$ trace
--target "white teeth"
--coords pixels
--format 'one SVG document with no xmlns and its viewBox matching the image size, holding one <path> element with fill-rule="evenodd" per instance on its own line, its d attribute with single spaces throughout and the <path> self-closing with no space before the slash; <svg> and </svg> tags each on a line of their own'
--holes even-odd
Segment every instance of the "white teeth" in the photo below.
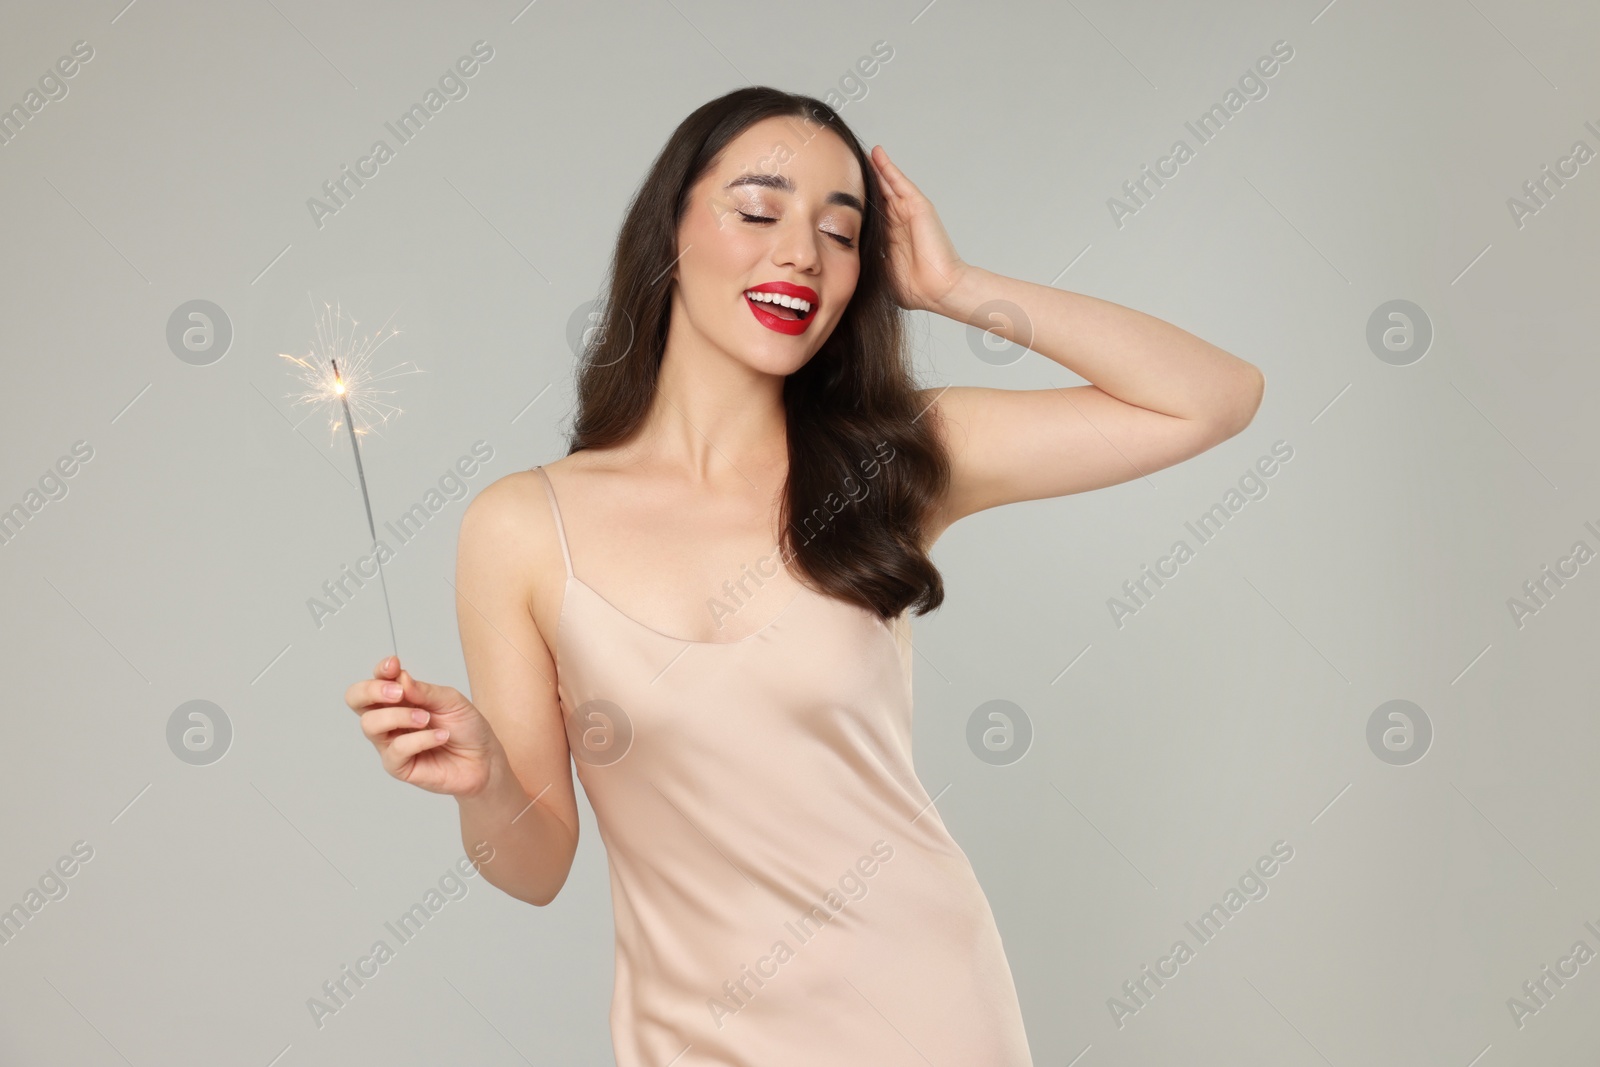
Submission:
<svg viewBox="0 0 1600 1067">
<path fill-rule="evenodd" d="M 745 293 L 746 297 L 757 301 L 775 303 L 806 313 L 810 312 L 812 305 L 808 302 L 801 299 L 768 292 L 760 292 L 752 290 Z"/>
</svg>

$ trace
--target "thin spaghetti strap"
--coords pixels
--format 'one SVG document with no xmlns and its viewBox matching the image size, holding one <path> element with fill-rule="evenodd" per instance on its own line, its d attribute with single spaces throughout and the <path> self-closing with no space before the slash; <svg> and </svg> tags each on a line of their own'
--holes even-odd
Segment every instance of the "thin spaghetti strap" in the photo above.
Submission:
<svg viewBox="0 0 1600 1067">
<path fill-rule="evenodd" d="M 542 477 L 550 503 L 553 517 L 558 535 L 568 577 L 573 577 L 573 569 L 566 535 L 559 506 L 552 483 L 542 465 L 536 467 Z"/>
</svg>

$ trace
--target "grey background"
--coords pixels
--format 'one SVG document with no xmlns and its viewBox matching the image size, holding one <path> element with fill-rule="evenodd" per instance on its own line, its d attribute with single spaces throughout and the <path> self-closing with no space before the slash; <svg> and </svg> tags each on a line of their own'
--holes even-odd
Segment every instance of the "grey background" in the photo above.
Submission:
<svg viewBox="0 0 1600 1067">
<path fill-rule="evenodd" d="M 362 446 L 379 523 L 411 507 L 479 439 L 495 452 L 468 488 L 556 457 L 573 398 L 568 318 L 597 292 L 625 202 L 672 128 L 696 105 L 748 81 L 824 95 L 881 39 L 895 51 L 841 114 L 930 194 L 965 260 L 998 272 L 1100 296 L 1167 319 L 1261 366 L 1269 387 L 1253 426 L 1194 461 L 1100 492 L 991 510 L 958 523 L 936 547 L 948 602 L 916 625 L 917 768 L 994 905 L 1038 1064 L 1578 1064 L 1595 1060 L 1600 963 L 1589 963 L 1519 1028 L 1506 1002 L 1600 925 L 1593 647 L 1600 581 L 1591 562 L 1519 628 L 1507 601 L 1600 524 L 1593 404 L 1598 162 L 1588 164 L 1519 228 L 1506 201 L 1600 125 L 1599 8 L 1546 2 L 1126 3 L 820 3 L 790 9 L 707 2 L 406 4 L 7 3 L 0 40 L 0 104 L 10 107 L 80 39 L 95 55 L 0 153 L 5 388 L 0 398 L 0 507 L 11 508 L 81 439 L 95 454 L 0 552 L 8 764 L 0 907 L 17 903 L 77 840 L 95 853 L 0 953 L 0 1061 L 10 1064 L 608 1063 L 612 936 L 604 854 L 589 809 L 573 877 L 548 909 L 531 909 L 476 879 L 319 1030 L 306 1005 L 461 857 L 455 803 L 388 778 L 341 697 L 390 648 L 381 595 L 371 586 L 319 629 L 305 602 L 369 547 L 347 441 L 295 406 L 285 354 L 307 350 L 317 297 L 401 330 L 377 361 L 423 369 L 397 382 L 403 414 Z M 466 688 L 449 582 L 463 501 L 450 501 L 387 570 L 401 655 L 419 676 Z M 337 215 L 316 226 L 305 204 L 481 38 L 495 56 Z M 1106 204 L 1281 39 L 1295 56 L 1148 204 L 1117 227 Z M 965 327 L 918 313 L 916 359 L 922 381 L 1038 389 L 1082 380 L 1035 353 L 1001 367 L 975 357 Z M 1283 440 L 1294 455 L 1136 616 L 1115 625 L 1107 604 Z M 165 342 L 168 316 L 194 298 L 216 302 L 232 322 L 232 347 L 209 367 L 180 362 Z M 997 698 L 1022 707 L 1036 735 L 1024 759 L 995 767 L 967 748 L 968 716 Z M 1368 348 L 1368 317 L 1395 298 L 1419 305 L 1435 333 L 1423 358 L 1395 367 Z M 168 749 L 168 718 L 188 700 L 214 701 L 233 728 L 224 758 L 195 767 Z M 1423 759 L 1386 763 L 1367 742 L 1374 709 L 1396 698 L 1416 703 L 1434 731 Z M 1281 840 L 1294 854 L 1208 945 L 1185 930 Z M 1196 955 L 1120 1028 L 1106 1002 L 1182 937 Z"/>
</svg>

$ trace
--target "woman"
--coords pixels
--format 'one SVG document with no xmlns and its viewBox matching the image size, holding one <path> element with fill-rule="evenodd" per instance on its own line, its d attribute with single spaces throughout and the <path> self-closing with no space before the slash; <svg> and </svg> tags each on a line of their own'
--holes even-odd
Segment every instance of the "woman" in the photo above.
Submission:
<svg viewBox="0 0 1600 1067">
<path fill-rule="evenodd" d="M 912 766 L 910 608 L 926 614 L 943 600 L 929 548 L 950 523 L 987 507 L 1104 487 L 1178 463 L 1240 432 L 1259 406 L 1264 381 L 1255 367 L 1169 324 L 1112 303 L 998 275 L 961 261 L 930 202 L 878 146 L 868 155 L 837 114 L 816 99 L 753 86 L 701 106 L 673 134 L 631 204 L 616 246 L 603 319 L 583 354 L 575 431 L 566 458 L 492 483 L 467 508 L 458 545 L 458 617 L 473 698 L 412 678 L 392 656 L 346 694 L 391 775 L 458 800 L 464 844 L 493 846 L 483 875 L 509 895 L 547 905 L 566 881 L 579 835 L 572 759 L 607 849 L 617 935 L 611 1030 L 618 1065 L 956 1064 L 1012 1067 L 1032 1063 L 1016 994 L 995 922 L 966 857 L 943 826 Z M 1024 344 L 1094 384 L 1032 391 L 913 387 L 904 350 L 903 311 L 932 311 Z"/>
</svg>

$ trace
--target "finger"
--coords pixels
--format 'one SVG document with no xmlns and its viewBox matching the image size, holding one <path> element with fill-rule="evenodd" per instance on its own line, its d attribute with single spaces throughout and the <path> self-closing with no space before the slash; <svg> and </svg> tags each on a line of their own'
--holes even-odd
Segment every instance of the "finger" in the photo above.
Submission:
<svg viewBox="0 0 1600 1067">
<path fill-rule="evenodd" d="M 404 694 L 403 687 L 399 682 L 380 679 L 370 679 L 355 683 L 347 690 L 346 703 L 350 708 L 358 713 L 364 712 L 372 708 L 400 702 Z"/>
<path fill-rule="evenodd" d="M 382 749 L 382 762 L 385 768 L 390 774 L 398 777 L 400 768 L 417 755 L 426 750 L 442 746 L 448 738 L 448 731 L 423 729 L 403 734 Z"/>
<path fill-rule="evenodd" d="M 903 171 L 890 160 L 886 151 L 883 151 L 883 169 L 890 179 L 896 198 L 901 199 L 919 198 L 923 195 L 919 187 L 907 177 Z"/>
<path fill-rule="evenodd" d="M 886 151 L 880 145 L 875 147 L 872 157 L 888 197 L 892 200 L 899 200 L 904 195 L 903 176 L 890 160 Z"/>
<path fill-rule="evenodd" d="M 361 728 L 369 740 L 375 741 L 397 730 L 412 730 L 425 726 L 429 720 L 429 713 L 423 710 L 406 707 L 386 707 L 369 710 L 361 715 Z"/>
<path fill-rule="evenodd" d="M 401 670 L 397 682 L 402 686 L 403 694 L 400 701 L 409 705 L 435 709 L 443 706 L 451 701 L 454 692 L 449 687 L 433 685 L 414 678 L 407 671 Z"/>
<path fill-rule="evenodd" d="M 899 198 L 885 164 L 886 156 L 881 146 L 874 146 L 873 152 L 869 155 L 878 178 L 878 182 L 886 202 L 893 202 Z"/>
<path fill-rule="evenodd" d="M 375 701 L 368 700 L 368 692 L 363 683 L 359 682 L 348 687 L 345 697 L 346 703 L 352 710 L 359 712 L 365 710 L 365 706 Z M 391 680 L 399 669 L 399 662 L 397 656 L 388 656 L 375 667 L 373 675 L 374 679 Z"/>
</svg>

